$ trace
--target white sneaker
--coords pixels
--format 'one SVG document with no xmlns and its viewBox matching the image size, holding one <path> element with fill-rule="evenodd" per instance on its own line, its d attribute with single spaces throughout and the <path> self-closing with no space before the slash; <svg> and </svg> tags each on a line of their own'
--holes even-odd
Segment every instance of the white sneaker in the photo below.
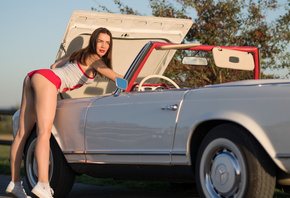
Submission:
<svg viewBox="0 0 290 198">
<path fill-rule="evenodd" d="M 14 182 L 10 182 L 8 186 L 7 185 L 6 194 L 7 194 L 12 197 L 15 198 L 31 198 L 29 195 L 28 197 L 22 185 L 23 182 L 21 181 L 20 185 L 15 185 L 15 183 Z"/>
<path fill-rule="evenodd" d="M 35 195 L 40 198 L 53 198 L 53 196 L 54 192 L 53 192 L 52 188 L 47 189 L 47 190 L 39 185 L 38 183 L 32 190 L 31 192 Z"/>
</svg>

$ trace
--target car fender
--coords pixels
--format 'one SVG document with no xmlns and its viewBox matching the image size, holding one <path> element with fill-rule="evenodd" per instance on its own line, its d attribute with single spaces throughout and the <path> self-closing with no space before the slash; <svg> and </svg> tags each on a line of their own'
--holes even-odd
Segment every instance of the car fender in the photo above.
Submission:
<svg viewBox="0 0 290 198">
<path fill-rule="evenodd" d="M 249 131 L 256 139 L 261 145 L 268 154 L 270 157 L 279 168 L 286 172 L 289 172 L 290 168 L 290 160 L 285 158 L 277 158 L 277 152 L 274 145 L 273 144 L 264 128 L 252 118 L 246 115 L 241 113 L 228 111 L 223 111 L 225 112 L 211 112 L 207 114 L 205 114 L 199 117 L 196 121 L 194 125 L 192 125 L 187 144 L 187 150 L 190 151 L 190 148 L 193 135 L 198 127 L 202 124 L 213 121 L 217 121 L 218 120 L 225 123 L 227 122 L 231 122 L 241 126 Z"/>
<path fill-rule="evenodd" d="M 14 114 L 12 118 L 12 133 L 13 137 L 15 137 L 18 129 L 19 124 L 19 120 L 20 110 L 21 109 L 17 110 Z"/>
<path fill-rule="evenodd" d="M 19 125 L 19 119 L 20 113 L 20 109 L 18 110 L 13 114 L 12 119 L 12 133 L 14 139 L 15 137 L 16 136 Z M 57 131 L 54 125 L 52 127 L 52 133 L 54 136 L 58 136 L 56 135 L 57 133 Z M 58 138 L 58 143 L 59 145 L 60 141 Z"/>
</svg>

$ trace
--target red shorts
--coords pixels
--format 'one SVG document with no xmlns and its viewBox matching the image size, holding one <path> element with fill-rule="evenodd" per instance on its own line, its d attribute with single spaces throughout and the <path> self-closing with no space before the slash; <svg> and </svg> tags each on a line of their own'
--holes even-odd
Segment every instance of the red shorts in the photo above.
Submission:
<svg viewBox="0 0 290 198">
<path fill-rule="evenodd" d="M 52 70 L 48 69 L 42 69 L 38 70 L 35 70 L 29 73 L 28 74 L 29 78 L 31 79 L 33 75 L 37 73 L 38 74 L 40 74 L 46 78 L 52 83 L 56 86 L 57 90 L 59 89 L 61 85 L 61 81 L 60 79 Z"/>
</svg>

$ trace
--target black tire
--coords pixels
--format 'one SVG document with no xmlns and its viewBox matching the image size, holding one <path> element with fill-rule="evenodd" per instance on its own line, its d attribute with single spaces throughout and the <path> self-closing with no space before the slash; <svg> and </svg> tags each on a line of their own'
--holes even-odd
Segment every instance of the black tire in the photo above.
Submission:
<svg viewBox="0 0 290 198">
<path fill-rule="evenodd" d="M 249 197 L 262 198 L 273 197 L 276 182 L 275 169 L 275 165 L 263 149 L 253 137 L 244 129 L 238 126 L 231 124 L 225 124 L 216 127 L 209 132 L 205 137 L 202 142 L 198 152 L 195 169 L 196 177 L 196 182 L 199 193 L 201 197 Z"/>
<path fill-rule="evenodd" d="M 62 198 L 67 196 L 71 190 L 75 179 L 75 174 L 71 167 L 69 166 L 60 149 L 56 141 L 52 135 L 50 139 L 50 149 L 49 172 L 49 178 L 50 184 L 54 192 L 54 198 Z M 29 187 L 31 190 L 35 186 L 38 180 L 36 160 L 34 154 L 37 137 L 35 129 L 31 134 L 26 143 L 24 154 L 24 166 L 26 179 Z"/>
</svg>

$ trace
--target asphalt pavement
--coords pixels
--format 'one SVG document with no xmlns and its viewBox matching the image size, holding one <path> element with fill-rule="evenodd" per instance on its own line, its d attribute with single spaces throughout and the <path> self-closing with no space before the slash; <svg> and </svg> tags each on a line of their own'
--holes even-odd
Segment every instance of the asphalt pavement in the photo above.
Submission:
<svg viewBox="0 0 290 198">
<path fill-rule="evenodd" d="M 142 198 L 197 198 L 197 196 L 192 194 L 178 193 L 167 192 L 161 191 L 139 190 L 122 188 L 109 186 L 98 186 L 75 183 L 70 193 L 67 198 L 97 198 L 95 197 L 102 198 L 137 198 L 135 197 Z M 8 197 L 5 192 L 5 190 L 10 181 L 10 176 L 4 175 L 0 175 L 0 198 L 8 198 Z M 24 182 L 24 188 L 28 195 L 32 196 L 32 195 L 27 185 L 25 178 L 21 178 Z"/>
</svg>

